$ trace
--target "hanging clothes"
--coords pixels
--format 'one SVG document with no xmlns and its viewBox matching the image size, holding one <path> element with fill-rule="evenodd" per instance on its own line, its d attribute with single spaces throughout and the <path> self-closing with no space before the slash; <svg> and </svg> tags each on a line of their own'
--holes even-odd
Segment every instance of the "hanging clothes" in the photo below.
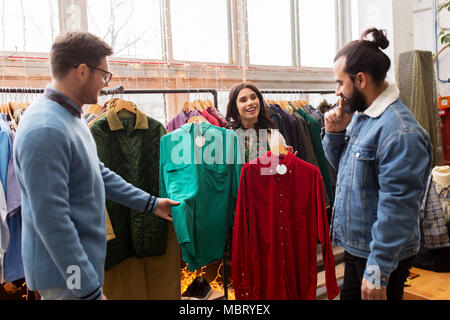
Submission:
<svg viewBox="0 0 450 320">
<path fill-rule="evenodd" d="M 214 261 L 223 257 L 226 241 L 226 237 L 230 227 L 236 202 L 240 174 L 243 162 L 242 154 L 237 135 L 233 131 L 214 126 L 206 122 L 197 124 L 187 123 L 177 130 L 164 136 L 161 140 L 160 163 L 160 195 L 180 202 L 179 206 L 172 207 L 172 217 L 178 241 L 181 246 L 182 258 L 187 264 L 190 271 L 196 270 Z"/>
<path fill-rule="evenodd" d="M 264 156 L 259 158 L 256 164 L 245 163 L 242 171 L 235 216 L 232 244 L 232 278 L 237 300 L 315 299 L 317 282 L 317 240 L 321 241 L 322 253 L 325 267 L 328 298 L 332 299 L 339 293 L 335 275 L 335 267 L 324 202 L 324 195 L 322 179 L 318 169 L 289 153 L 284 158 L 269 152 Z M 263 169 L 270 170 L 273 174 L 261 175 Z"/>
<path fill-rule="evenodd" d="M 294 134 L 293 129 L 289 120 L 287 117 L 286 113 L 284 113 L 282 109 L 279 105 L 274 104 L 270 104 L 271 108 L 276 112 L 277 112 L 280 117 L 284 123 L 285 125 L 285 133 L 281 132 L 283 135 L 286 141 L 287 145 L 293 146 L 294 142 L 294 138 L 295 132 Z"/>
<path fill-rule="evenodd" d="M 22 218 L 20 206 L 19 208 L 8 214 L 7 221 L 10 239 L 8 247 L 4 257 L 4 272 L 5 278 L 7 282 L 12 282 L 21 279 L 25 279 L 24 270 L 22 255 L 22 239 Z"/>
<path fill-rule="evenodd" d="M 7 250 L 9 243 L 9 229 L 7 223 L 7 207 L 5 195 L 3 187 L 0 182 L 0 283 L 3 283 L 4 277 L 4 256 Z"/>
<path fill-rule="evenodd" d="M 10 130 L 7 123 L 6 119 L 6 115 L 0 113 L 0 181 L 2 184 L 3 189 L 6 193 L 7 188 L 6 186 L 7 172 L 9 161 L 11 157 L 12 149 L 10 139 Z"/>
<path fill-rule="evenodd" d="M 330 166 L 324 152 L 321 136 L 321 128 L 319 123 L 311 116 L 305 111 L 301 108 L 297 108 L 294 112 L 296 112 L 305 119 L 310 133 L 315 155 L 317 159 L 327 195 L 329 200 L 326 202 L 332 205 L 334 202 L 334 195 L 332 190 L 332 186 L 330 170 Z"/>
<path fill-rule="evenodd" d="M 208 107 L 207 110 L 207 112 L 213 116 L 218 122 L 220 127 L 225 128 L 227 125 L 227 123 L 224 117 L 220 114 L 218 110 L 212 107 Z"/>
<path fill-rule="evenodd" d="M 178 115 L 171 120 L 167 125 L 167 132 L 171 132 L 179 128 L 183 125 L 187 123 L 191 118 L 196 117 L 200 117 L 207 121 L 199 112 L 198 110 L 194 110 L 186 112 L 182 110 L 181 110 Z"/>
<path fill-rule="evenodd" d="M 162 124 L 138 110 L 136 116 L 120 119 L 112 106 L 105 116 L 94 123 L 90 129 L 96 142 L 99 159 L 110 169 L 135 186 L 153 195 L 158 195 L 159 145 L 159 140 L 166 132 Z M 107 255 L 105 265 L 106 270 L 128 257 L 135 256 L 142 257 L 163 254 L 166 248 L 167 240 L 167 223 L 161 218 L 133 210 L 117 203 L 107 200 L 107 208 L 113 227 L 116 239 L 108 243 Z"/>
<path fill-rule="evenodd" d="M 315 155 L 314 148 L 312 143 L 311 136 L 308 129 L 307 124 L 303 117 L 301 117 L 299 113 L 293 112 L 292 116 L 296 119 L 298 125 L 299 131 L 299 138 L 302 142 L 304 153 L 303 151 L 304 156 L 300 158 L 309 163 L 314 165 L 319 168 L 319 164 Z"/>
<path fill-rule="evenodd" d="M 180 274 L 179 247 L 174 234 L 168 233 L 168 222 L 152 214 L 133 210 L 108 200 L 106 206 L 111 222 L 115 238 L 107 242 L 107 252 L 105 264 L 105 280 L 104 291 L 106 296 L 110 295 L 115 299 L 128 299 L 128 294 L 133 291 L 133 283 L 129 282 L 125 284 L 123 280 L 117 277 L 133 273 L 133 281 L 139 281 L 145 289 L 134 291 L 133 299 L 179 299 L 181 294 L 180 283 Z M 104 116 L 94 122 L 90 128 L 97 145 L 99 159 L 109 168 L 121 176 L 131 184 L 154 195 L 159 195 L 159 147 L 160 139 L 166 132 L 164 125 L 152 118 L 148 117 L 132 102 L 119 99 L 112 99 L 106 103 L 108 110 Z M 152 279 L 151 288 L 146 285 L 146 278 Z M 116 113 L 116 108 L 120 105 L 126 109 Z M 139 267 L 134 263 L 129 264 L 129 260 L 137 263 Z M 134 114 L 126 110 L 135 110 Z M 157 274 L 158 278 L 152 278 Z M 146 261 L 143 265 L 139 263 Z M 174 285 L 177 281 L 178 287 Z"/>
<path fill-rule="evenodd" d="M 8 217 L 7 215 L 7 222 L 9 230 L 9 234 L 10 238 L 8 248 L 5 254 L 4 261 L 5 278 L 8 282 L 12 282 L 21 279 L 25 278 L 22 256 L 22 224 L 21 201 L 21 193 L 15 173 L 15 168 L 12 155 L 8 165 L 7 174 L 7 178 L 6 182 L 7 188 L 6 196 Z M 10 133 L 10 139 L 11 145 L 13 145 L 15 136 L 15 131 L 11 130 Z"/>
<path fill-rule="evenodd" d="M 420 228 L 421 236 L 421 245 L 413 266 L 420 268 L 430 270 L 437 272 L 450 272 L 450 191 L 449 193 L 450 186 L 443 186 L 433 179 L 433 174 L 430 174 L 421 208 Z"/>
</svg>

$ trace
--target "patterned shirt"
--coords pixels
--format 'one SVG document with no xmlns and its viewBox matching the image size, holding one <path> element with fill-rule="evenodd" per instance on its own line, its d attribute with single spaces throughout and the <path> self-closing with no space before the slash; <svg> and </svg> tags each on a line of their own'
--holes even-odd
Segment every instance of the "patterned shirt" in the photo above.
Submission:
<svg viewBox="0 0 450 320">
<path fill-rule="evenodd" d="M 68 97 L 56 89 L 48 85 L 45 90 L 44 92 L 44 96 L 48 97 L 49 99 L 54 101 L 66 109 L 74 115 L 80 118 L 82 113 L 82 108 L 74 102 Z"/>
<path fill-rule="evenodd" d="M 421 211 L 422 221 L 422 227 L 424 243 L 424 247 L 431 249 L 446 247 L 450 246 L 449 232 L 450 222 L 450 199 L 449 186 L 445 187 L 438 184 L 432 180 L 430 175 L 428 194 L 425 198 Z"/>
</svg>

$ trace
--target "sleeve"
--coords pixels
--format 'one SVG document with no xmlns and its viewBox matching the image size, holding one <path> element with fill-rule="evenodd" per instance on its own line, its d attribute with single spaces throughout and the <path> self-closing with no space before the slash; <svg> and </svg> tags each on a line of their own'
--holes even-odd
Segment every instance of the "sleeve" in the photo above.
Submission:
<svg viewBox="0 0 450 320">
<path fill-rule="evenodd" d="M 251 277 L 250 264 L 251 260 L 249 247 L 250 245 L 250 238 L 248 222 L 248 211 L 249 211 L 246 192 L 247 184 L 245 180 L 245 175 L 248 167 L 244 167 L 241 175 L 237 201 L 232 238 L 232 265 L 231 263 L 233 287 L 234 287 L 236 300 L 248 300 L 251 290 L 252 285 L 250 281 Z"/>
<path fill-rule="evenodd" d="M 111 200 L 123 205 L 139 211 L 147 211 L 154 213 L 158 204 L 159 199 L 136 187 L 127 182 L 121 177 L 112 171 L 105 167 L 103 163 L 99 160 L 99 165 L 105 187 L 106 197 Z"/>
<path fill-rule="evenodd" d="M 345 145 L 345 133 L 330 133 L 326 132 L 322 143 L 326 158 L 327 158 L 331 166 L 336 170 L 338 169 L 341 154 Z"/>
<path fill-rule="evenodd" d="M 164 175 L 164 171 L 165 159 L 164 160 L 165 153 L 165 149 L 164 151 L 165 145 L 165 139 L 163 136 L 160 140 L 160 147 L 159 176 L 159 193 L 161 198 L 168 198 Z"/>
<path fill-rule="evenodd" d="M 316 188 L 317 220 L 318 238 L 321 243 L 322 255 L 324 263 L 327 294 L 329 300 L 334 299 L 339 293 L 335 272 L 335 265 L 329 230 L 326 211 L 325 207 L 324 190 L 322 178 L 320 172 L 316 171 L 316 180 L 315 184 Z"/>
<path fill-rule="evenodd" d="M 62 276 L 66 281 L 70 275 L 65 271 L 71 266 L 78 266 L 80 269 L 81 289 L 72 289 L 73 294 L 82 298 L 89 298 L 97 295 L 101 292 L 100 285 L 100 280 L 82 245 L 77 231 L 70 217 L 71 211 L 69 204 L 69 182 L 71 155 L 70 143 L 64 133 L 56 129 L 47 127 L 41 127 L 26 134 L 15 146 L 15 161 L 16 169 L 24 179 L 19 179 L 28 196 L 29 210 L 36 231 Z M 67 254 L 68 250 L 72 254 Z"/>
<path fill-rule="evenodd" d="M 239 142 L 239 137 L 235 134 L 233 132 L 233 138 L 232 143 L 234 143 L 234 178 L 233 185 L 232 189 L 233 201 L 237 202 L 236 201 L 238 194 L 239 187 L 242 170 L 244 162 L 245 162 L 243 149 Z"/>
<path fill-rule="evenodd" d="M 419 233 L 420 204 L 425 191 L 427 179 L 431 170 L 431 144 L 424 134 L 411 131 L 393 133 L 377 154 L 379 192 L 377 212 L 377 218 L 372 227 L 372 240 L 370 244 L 370 251 L 364 276 L 370 282 L 374 272 L 380 272 L 380 286 L 386 286 L 391 272 L 397 268 L 401 251 L 410 242 L 411 236 Z"/>
</svg>

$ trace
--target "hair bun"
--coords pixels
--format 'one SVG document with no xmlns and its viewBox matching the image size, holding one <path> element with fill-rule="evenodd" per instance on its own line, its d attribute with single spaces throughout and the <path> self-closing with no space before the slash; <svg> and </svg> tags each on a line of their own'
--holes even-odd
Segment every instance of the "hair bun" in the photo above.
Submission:
<svg viewBox="0 0 450 320">
<path fill-rule="evenodd" d="M 382 49 L 386 49 L 389 45 L 389 41 L 386 36 L 386 30 L 382 29 L 370 28 L 365 31 L 361 36 L 361 40 L 364 40 L 370 33 L 374 39 L 370 42 L 372 42 L 378 47 Z"/>
</svg>

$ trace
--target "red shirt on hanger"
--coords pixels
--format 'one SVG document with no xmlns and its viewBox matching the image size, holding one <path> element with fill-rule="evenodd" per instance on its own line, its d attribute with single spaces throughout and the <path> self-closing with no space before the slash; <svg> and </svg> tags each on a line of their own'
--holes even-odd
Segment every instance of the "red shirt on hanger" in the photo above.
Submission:
<svg viewBox="0 0 450 320">
<path fill-rule="evenodd" d="M 232 277 L 236 300 L 255 300 L 316 299 L 317 275 L 317 240 L 321 241 L 326 277 L 326 287 L 329 300 L 335 298 L 339 292 L 335 275 L 335 269 L 324 199 L 324 189 L 320 171 L 314 166 L 296 157 L 291 152 L 282 158 L 269 153 L 257 159 L 257 162 L 245 164 L 241 173 L 232 239 Z M 262 169 L 272 170 L 272 175 L 261 175 Z M 279 171 L 273 164 L 279 162 Z"/>
<path fill-rule="evenodd" d="M 218 121 L 211 115 L 205 110 L 206 111 L 200 111 L 200 114 L 211 124 L 215 126 L 220 127 L 220 125 Z"/>
</svg>

